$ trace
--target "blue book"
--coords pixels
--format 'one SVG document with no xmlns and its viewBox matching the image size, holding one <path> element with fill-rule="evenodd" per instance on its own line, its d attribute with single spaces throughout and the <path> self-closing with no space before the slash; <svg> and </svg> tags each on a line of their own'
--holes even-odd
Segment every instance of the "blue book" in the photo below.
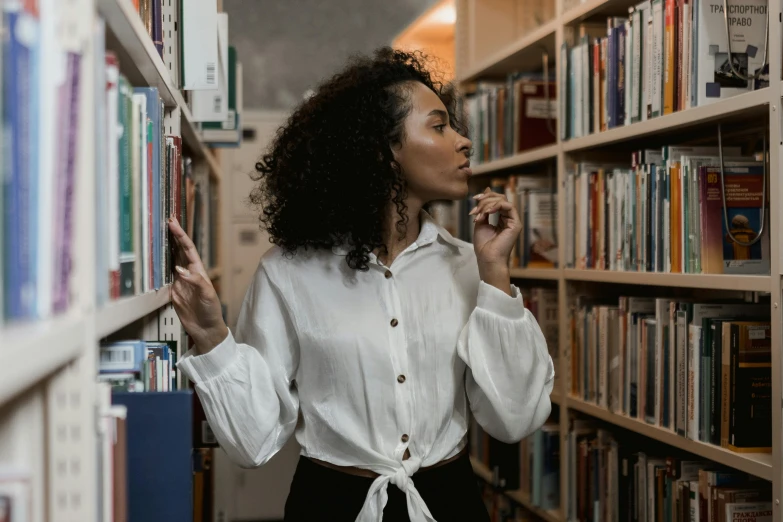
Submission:
<svg viewBox="0 0 783 522">
<path fill-rule="evenodd" d="M 32 251 L 29 242 L 31 238 L 31 169 L 33 152 L 30 148 L 33 144 L 30 139 L 33 134 L 30 118 L 33 113 L 32 106 L 34 100 L 33 87 L 34 44 L 36 21 L 34 17 L 22 10 L 19 5 L 13 6 L 5 5 L 4 15 L 8 30 L 8 38 L 4 58 L 4 78 L 14 78 L 15 81 L 4 81 L 5 131 L 5 150 L 11 151 L 5 167 L 4 205 L 5 211 L 4 220 L 5 232 L 4 236 L 5 294 L 5 317 L 19 319 L 33 317 L 35 291 L 31 287 L 34 270 L 30 257 Z M 30 33 L 19 34 L 23 24 L 31 29 Z"/>
<path fill-rule="evenodd" d="M 126 434 L 127 448 L 128 497 L 128 522 L 164 521 L 169 522 L 193 522 L 193 434 L 192 430 L 193 390 L 173 392 L 112 392 L 112 403 L 127 406 Z"/>
<path fill-rule="evenodd" d="M 153 275 L 153 284 L 155 289 L 162 287 L 162 245 L 161 228 L 162 224 L 161 207 L 161 182 L 162 178 L 161 143 L 163 138 L 161 134 L 161 124 L 163 116 L 158 88 L 153 87 L 134 87 L 134 93 L 145 94 L 147 102 L 146 110 L 148 118 L 152 121 L 152 205 L 152 252 L 153 260 L 151 268 Z"/>
</svg>

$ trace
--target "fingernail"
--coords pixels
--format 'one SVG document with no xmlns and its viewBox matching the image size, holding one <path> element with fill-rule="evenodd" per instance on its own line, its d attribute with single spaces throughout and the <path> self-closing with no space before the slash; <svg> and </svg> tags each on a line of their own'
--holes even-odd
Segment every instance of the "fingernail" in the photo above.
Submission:
<svg viewBox="0 0 783 522">
<path fill-rule="evenodd" d="M 473 215 L 477 212 L 478 208 L 479 207 L 476 207 L 472 209 L 469 213 L 469 215 Z"/>
<path fill-rule="evenodd" d="M 477 200 L 481 199 L 484 195 L 485 194 L 478 194 L 476 195 L 475 195 L 473 199 Z"/>
<path fill-rule="evenodd" d="M 190 275 L 190 274 L 189 270 L 177 265 L 175 268 L 179 273 L 186 276 Z"/>
</svg>

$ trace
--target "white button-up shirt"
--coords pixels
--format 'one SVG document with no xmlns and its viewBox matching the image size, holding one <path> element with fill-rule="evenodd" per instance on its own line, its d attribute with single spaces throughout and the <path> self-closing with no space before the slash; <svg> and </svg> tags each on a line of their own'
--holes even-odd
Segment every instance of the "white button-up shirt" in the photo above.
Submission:
<svg viewBox="0 0 783 522">
<path fill-rule="evenodd" d="M 389 482 L 406 492 L 411 522 L 434 520 L 410 478 L 417 470 L 454 456 L 466 446 L 469 414 L 493 437 L 506 442 L 518 441 L 541 426 L 550 414 L 554 369 L 543 335 L 534 317 L 524 306 L 518 288 L 512 285 L 512 297 L 480 280 L 473 245 L 455 239 L 423 212 L 419 237 L 386 268 L 372 255 L 367 273 L 348 268 L 341 249 L 301 251 L 291 258 L 275 247 L 263 256 L 243 303 L 236 328 L 222 343 L 204 355 L 187 352 L 177 366 L 193 381 L 215 436 L 230 458 L 245 468 L 266 463 L 295 432 L 303 455 L 338 465 L 368 469 L 381 475 L 372 483 L 357 522 L 382 521 Z M 411 458 L 402 459 L 407 449 Z"/>
</svg>

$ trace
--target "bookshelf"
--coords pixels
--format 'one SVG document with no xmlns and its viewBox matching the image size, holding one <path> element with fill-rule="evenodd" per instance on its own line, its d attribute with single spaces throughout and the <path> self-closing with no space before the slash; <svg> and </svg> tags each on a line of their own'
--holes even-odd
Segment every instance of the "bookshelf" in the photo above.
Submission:
<svg viewBox="0 0 783 522">
<path fill-rule="evenodd" d="M 783 394 L 783 317 L 781 313 L 783 258 L 780 200 L 783 195 L 781 180 L 781 109 L 783 84 L 780 80 L 783 40 L 780 20 L 781 0 L 769 0 L 769 83 L 767 87 L 641 121 L 569 139 L 563 138 L 559 124 L 555 143 L 511 155 L 473 165 L 473 188 L 489 186 L 489 180 L 544 170 L 535 168 L 544 164 L 553 165 L 557 178 L 557 238 L 567 238 L 566 183 L 570 166 L 581 161 L 614 161 L 618 156 L 630 158 L 631 151 L 678 144 L 717 145 L 717 125 L 722 122 L 725 148 L 727 129 L 736 134 L 765 131 L 769 146 L 768 167 L 768 215 L 770 274 L 740 275 L 621 271 L 570 268 L 566 263 L 566 249 L 560 244 L 557 269 L 511 268 L 512 279 L 525 286 L 557 285 L 559 333 L 557 371 L 561 378 L 552 394 L 553 418 L 560 430 L 560 512 L 569 513 L 570 485 L 566 458 L 569 428 L 574 418 L 592 420 L 611 431 L 631 432 L 636 440 L 648 440 L 671 450 L 672 454 L 695 456 L 769 481 L 772 491 L 773 521 L 783 522 L 783 410 L 780 405 Z M 615 412 L 570 394 L 571 308 L 574 294 L 596 297 L 617 295 L 698 297 L 701 303 L 728 296 L 768 300 L 772 346 L 772 453 L 741 453 L 677 434 L 672 430 Z M 458 0 L 455 38 L 457 83 L 466 97 L 478 91 L 482 82 L 499 86 L 512 72 L 542 72 L 542 52 L 546 51 L 558 93 L 557 109 L 558 123 L 563 122 L 561 50 L 568 33 L 584 22 L 604 23 L 610 15 L 628 17 L 629 9 L 641 3 L 637 0 L 556 0 L 553 15 L 525 33 L 514 30 L 514 14 L 523 2 L 492 0 Z M 477 475 L 491 482 L 492 471 L 474 457 L 473 466 Z M 562 520 L 543 513 L 536 513 L 541 520 Z M 505 492 L 512 498 L 516 492 Z"/>
<path fill-rule="evenodd" d="M 527 495 L 520 491 L 508 491 L 507 496 L 527 510 L 546 522 L 564 522 L 563 518 L 559 512 L 540 509 L 531 503 Z M 481 462 L 471 457 L 471 463 L 476 474 L 485 481 L 489 483 L 493 483 L 493 473 L 488 467 Z"/>
<path fill-rule="evenodd" d="M 98 164 L 96 159 L 98 106 L 106 97 L 97 74 L 105 74 L 104 50 L 113 52 L 118 58 L 119 70 L 132 87 L 156 87 L 163 105 L 162 128 L 164 135 L 182 138 L 183 156 L 190 158 L 194 177 L 206 182 L 215 202 L 220 206 L 222 174 L 217 155 L 201 137 L 200 124 L 193 119 L 189 98 L 178 86 L 177 26 L 180 6 L 177 0 L 158 0 L 167 42 L 174 47 L 161 58 L 132 0 L 66 0 L 62 3 L 40 0 L 40 17 L 54 20 L 63 50 L 78 54 L 78 125 L 70 130 L 78 136 L 74 160 L 75 180 L 72 203 L 71 269 L 67 277 L 68 305 L 64 310 L 24 319 L 0 318 L 0 476 L 20 481 L 22 501 L 30 506 L 29 522 L 76 520 L 94 522 L 112 519 L 100 511 L 105 508 L 107 477 L 101 475 L 99 410 L 102 405 L 97 384 L 99 343 L 113 334 L 125 338 L 182 340 L 185 335 L 171 304 L 171 284 L 162 284 L 158 289 L 100 302 L 98 297 L 99 251 L 106 247 L 99 240 L 95 222 L 100 219 L 96 202 L 105 188 L 97 185 Z M 207 271 L 220 292 L 220 211 L 216 208 L 215 254 Z"/>
</svg>

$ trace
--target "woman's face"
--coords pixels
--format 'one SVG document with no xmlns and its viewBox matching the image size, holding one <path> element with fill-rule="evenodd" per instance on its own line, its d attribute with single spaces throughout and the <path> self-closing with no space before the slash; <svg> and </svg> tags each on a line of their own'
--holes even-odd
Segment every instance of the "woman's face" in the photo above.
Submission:
<svg viewBox="0 0 783 522">
<path fill-rule="evenodd" d="M 437 95 L 423 84 L 415 82 L 407 92 L 411 105 L 411 109 L 404 123 L 404 134 L 402 144 L 394 148 L 395 159 L 400 165 L 407 184 L 409 197 L 417 198 L 423 204 L 436 200 L 457 200 L 466 197 L 468 193 L 468 179 L 471 173 L 468 155 L 472 145 L 469 139 L 459 134 L 451 127 L 446 107 Z"/>
</svg>

